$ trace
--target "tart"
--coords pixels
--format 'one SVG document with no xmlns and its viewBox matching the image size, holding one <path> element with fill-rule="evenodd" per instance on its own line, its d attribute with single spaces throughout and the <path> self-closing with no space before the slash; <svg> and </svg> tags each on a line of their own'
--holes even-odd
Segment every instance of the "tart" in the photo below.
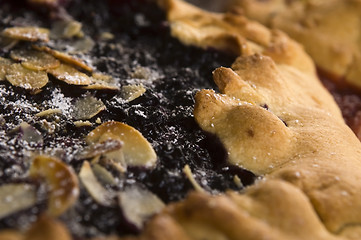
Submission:
<svg viewBox="0 0 361 240">
<path fill-rule="evenodd" d="M 287 33 L 294 39 L 302 44 L 307 52 L 316 63 L 320 77 L 334 96 L 336 100 L 341 107 L 345 119 L 348 124 L 360 138 L 360 97 L 361 75 L 360 71 L 361 63 L 361 51 L 360 32 L 354 29 L 360 29 L 360 20 L 361 2 L 356 0 L 315 1 L 311 0 L 305 1 L 279 1 L 235 0 L 230 3 L 230 8 L 249 18 L 257 21 L 271 28 L 279 29 Z"/>
<path fill-rule="evenodd" d="M 210 13 L 178 0 L 144 1 L 100 1 L 87 4 L 79 0 L 73 0 L 65 7 L 61 1 L 29 1 L 20 6 L 5 1 L 0 17 L 11 11 L 11 18 L 2 18 L 3 35 L 1 57 L 3 80 L 0 84 L 3 101 L 1 105 L 1 154 L 3 174 L 1 178 L 0 237 L 10 239 L 304 239 L 359 239 L 361 232 L 359 228 L 361 201 L 359 181 L 361 143 L 344 122 L 340 109 L 319 80 L 313 62 L 299 44 L 280 31 L 272 30 L 235 13 L 221 14 Z M 35 11 L 29 11 L 28 6 L 33 6 Z"/>
</svg>

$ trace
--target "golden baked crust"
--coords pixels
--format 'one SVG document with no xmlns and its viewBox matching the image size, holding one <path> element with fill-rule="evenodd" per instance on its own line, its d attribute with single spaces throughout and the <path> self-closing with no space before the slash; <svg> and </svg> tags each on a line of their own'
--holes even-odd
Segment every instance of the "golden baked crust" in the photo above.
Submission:
<svg viewBox="0 0 361 240">
<path fill-rule="evenodd" d="M 159 5 L 167 12 L 167 16 L 171 29 L 171 34 L 185 44 L 197 46 L 203 48 L 214 48 L 232 53 L 238 56 L 247 56 L 259 53 L 272 57 L 276 63 L 291 65 L 308 73 L 313 73 L 315 69 L 312 61 L 299 44 L 292 40 L 283 33 L 277 30 L 271 30 L 256 22 L 250 20 L 236 13 L 228 13 L 222 14 L 207 12 L 200 9 L 185 2 L 177 0 L 158 0 Z"/>
<path fill-rule="evenodd" d="M 228 162 L 244 168 L 264 177 L 252 186 L 245 189 L 243 193 L 229 192 L 225 195 L 213 196 L 202 193 L 191 193 L 186 200 L 167 206 L 165 210 L 151 221 L 140 239 L 152 239 L 164 229 L 160 223 L 166 224 L 170 233 L 174 233 L 173 239 L 357 239 L 361 237 L 361 190 L 359 173 L 361 169 L 361 143 L 344 122 L 337 106 L 331 96 L 323 87 L 314 73 L 280 61 L 278 57 L 238 53 L 244 55 L 238 58 L 231 68 L 218 68 L 214 73 L 214 79 L 220 90 L 221 94 L 216 93 L 212 90 L 201 90 L 196 96 L 194 116 L 201 128 L 218 136 L 228 153 Z M 209 46 L 223 48 L 215 42 L 208 42 L 205 46 L 199 43 L 198 36 L 212 36 L 211 32 L 204 35 L 202 25 L 200 30 L 188 30 L 188 17 L 180 23 L 186 25 L 181 32 L 172 33 L 186 43 L 202 47 Z M 201 19 L 209 15 L 202 13 L 197 19 Z M 169 15 L 170 23 L 178 22 Z"/>
<path fill-rule="evenodd" d="M 310 76 L 305 75 L 295 68 L 275 64 L 270 57 L 256 55 L 237 59 L 231 69 L 220 68 L 215 71 L 214 77 L 223 94 L 218 94 L 211 90 L 202 90 L 196 95 L 195 118 L 202 128 L 217 135 L 229 153 L 229 162 L 265 176 L 242 193 L 231 191 L 224 195 L 212 196 L 202 193 L 191 193 L 186 200 L 170 205 L 150 222 L 140 239 L 152 239 L 163 231 L 174 233 L 173 239 L 350 239 L 359 239 L 361 226 L 361 188 L 360 184 L 361 158 L 361 143 L 344 123 L 336 105 L 329 94 L 320 85 L 316 78 L 309 80 Z M 268 110 L 259 105 L 260 102 L 267 105 Z M 163 230 L 165 224 L 170 227 Z"/>
<path fill-rule="evenodd" d="M 328 73 L 336 80 L 341 81 L 345 80 L 348 84 L 361 88 L 361 48 L 361 1 L 357 0 L 343 0 L 321 1 L 312 0 L 302 1 L 273 0 L 267 1 L 243 0 L 235 0 L 232 8 L 238 6 L 242 8 L 245 16 L 258 21 L 267 26 L 283 30 L 293 38 L 302 44 L 320 68 Z"/>
</svg>

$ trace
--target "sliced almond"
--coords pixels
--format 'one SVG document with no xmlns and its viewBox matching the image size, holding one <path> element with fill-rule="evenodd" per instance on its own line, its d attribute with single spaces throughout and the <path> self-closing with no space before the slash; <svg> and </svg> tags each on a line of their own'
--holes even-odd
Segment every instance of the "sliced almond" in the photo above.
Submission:
<svg viewBox="0 0 361 240">
<path fill-rule="evenodd" d="M 16 184 L 7 184 L 0 186 L 0 219 L 24 209 L 26 209 L 36 204 L 37 200 L 36 195 L 36 188 L 29 184 L 21 183 Z"/>
<path fill-rule="evenodd" d="M 106 109 L 104 103 L 100 100 L 90 95 L 88 95 L 83 98 L 80 98 L 75 101 L 73 108 L 72 117 L 77 120 L 83 120 L 90 119 L 95 116 L 102 111 Z"/>
<path fill-rule="evenodd" d="M 11 50 L 12 48 L 16 46 L 19 41 L 19 40 L 14 39 L 3 36 L 0 35 L 0 49 L 1 49 L 6 52 L 7 51 Z"/>
<path fill-rule="evenodd" d="M 71 235 L 64 224 L 57 220 L 48 216 L 44 215 L 43 215 L 39 217 L 39 218 L 30 228 L 29 230 L 25 232 L 25 239 L 28 240 L 69 240 L 73 239 Z"/>
<path fill-rule="evenodd" d="M 20 87 L 21 87 L 28 90 L 36 90 L 41 88 L 45 86 L 48 82 L 48 77 L 46 72 L 42 71 L 36 71 L 30 70 L 24 67 L 20 64 L 11 64 L 7 69 L 6 76 L 6 80 L 10 82 L 13 86 Z"/>
<path fill-rule="evenodd" d="M 111 90 L 115 91 L 119 90 L 119 87 L 110 82 L 113 80 L 110 76 L 110 79 L 105 78 L 97 78 L 98 75 L 93 76 L 91 77 L 92 83 L 87 86 L 82 87 L 85 89 L 92 90 Z"/>
<path fill-rule="evenodd" d="M 82 160 L 83 159 L 88 159 L 92 158 L 114 151 L 121 149 L 123 144 L 124 143 L 117 139 L 108 139 L 106 140 L 98 143 L 92 144 L 84 149 L 84 150 L 78 157 L 78 159 Z"/>
<path fill-rule="evenodd" d="M 12 63 L 13 62 L 9 59 L 4 58 L 0 57 L 0 81 L 2 81 L 6 79 L 5 77 L 7 72 L 7 70 Z"/>
<path fill-rule="evenodd" d="M 35 27 L 10 27 L 12 28 L 7 28 L 2 31 L 2 35 L 6 37 L 18 40 L 29 41 L 33 42 L 37 41 L 41 41 L 45 42 L 49 41 L 49 30 L 45 28 Z"/>
<path fill-rule="evenodd" d="M 87 71 L 90 72 L 94 71 L 93 70 L 93 69 L 81 60 L 70 55 L 56 50 L 50 48 L 45 46 L 32 46 L 36 49 L 42 51 L 44 51 L 52 55 L 56 58 L 66 63 L 77 67 Z"/>
<path fill-rule="evenodd" d="M 88 161 L 84 161 L 84 162 L 80 171 L 79 176 L 80 179 L 82 183 L 89 193 L 97 203 L 98 203 L 105 206 L 111 206 L 115 205 L 114 198 L 114 194 L 111 192 L 105 189 L 99 182 L 95 176 L 91 167 Z"/>
<path fill-rule="evenodd" d="M 153 215 L 159 212 L 163 209 L 165 205 L 156 195 L 149 191 L 137 185 L 132 186 L 127 188 L 122 192 L 118 193 L 119 204 L 122 210 L 124 216 L 128 222 L 134 225 L 139 229 L 143 229 L 142 228 L 145 222 L 148 219 Z"/>
<path fill-rule="evenodd" d="M 30 168 L 30 177 L 35 178 L 44 178 L 47 184 L 49 191 L 48 207 L 47 212 L 50 216 L 59 216 L 74 204 L 78 197 L 79 193 L 78 181 L 76 176 L 71 168 L 70 168 L 64 163 L 56 158 L 42 155 L 38 155 L 40 156 L 35 157 Z"/>
<path fill-rule="evenodd" d="M 122 98 L 126 101 L 124 102 L 128 102 L 132 101 L 137 98 L 143 95 L 146 91 L 146 90 L 143 85 L 139 84 L 141 85 L 131 85 L 123 86 L 122 89 Z"/>
<path fill-rule="evenodd" d="M 56 68 L 47 70 L 48 72 L 49 73 L 59 80 L 60 80 L 72 85 L 87 85 L 91 83 L 91 79 L 85 74 L 72 67 L 69 65 L 64 64 L 60 64 L 60 66 Z"/>
<path fill-rule="evenodd" d="M 23 66 L 31 70 L 45 70 L 53 68 L 59 67 L 60 63 L 58 60 L 51 55 L 44 52 L 33 50 L 15 50 L 11 51 L 10 56 L 13 60 L 20 61 L 21 61 Z"/>
<path fill-rule="evenodd" d="M 56 39 L 63 38 L 71 38 L 76 36 L 80 33 L 82 28 L 82 24 L 80 22 L 72 20 L 67 20 L 63 21 L 58 21 L 54 23 L 51 29 L 51 34 L 50 32 L 51 37 Z"/>
<path fill-rule="evenodd" d="M 87 144 L 93 144 L 104 141 L 110 139 L 116 139 L 122 141 L 124 145 L 121 150 L 126 164 L 132 166 L 138 166 L 151 167 L 156 164 L 157 157 L 155 152 L 151 145 L 143 136 L 139 131 L 128 125 L 124 123 L 114 121 L 110 121 L 102 124 L 95 129 L 87 135 L 86 140 Z"/>
<path fill-rule="evenodd" d="M 99 164 L 98 165 L 97 163 L 93 165 L 93 170 L 94 174 L 97 178 L 101 182 L 104 184 L 114 185 L 118 182 L 116 180 L 110 172 L 105 168 Z"/>
</svg>

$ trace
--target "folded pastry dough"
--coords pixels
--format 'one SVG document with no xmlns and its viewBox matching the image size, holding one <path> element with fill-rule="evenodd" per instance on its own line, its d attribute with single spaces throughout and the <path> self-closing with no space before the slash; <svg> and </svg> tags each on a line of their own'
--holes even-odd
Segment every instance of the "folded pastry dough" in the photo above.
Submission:
<svg viewBox="0 0 361 240">
<path fill-rule="evenodd" d="M 218 136 L 228 153 L 228 163 L 240 166 L 261 176 L 260 180 L 240 193 L 231 191 L 223 195 L 211 196 L 204 193 L 192 193 L 183 201 L 167 206 L 164 211 L 150 221 L 140 239 L 332 239 L 360 239 L 361 235 L 361 143 L 344 122 L 337 106 L 330 95 L 322 86 L 311 68 L 303 68 L 291 61 L 282 61 L 284 55 L 279 52 L 275 55 L 266 54 L 267 43 L 257 42 L 257 48 L 246 34 L 230 30 L 231 28 L 242 29 L 242 25 L 232 24 L 226 21 L 225 15 L 215 15 L 202 12 L 183 3 L 175 1 L 168 1 L 168 15 L 172 28 L 172 33 L 185 43 L 203 47 L 213 47 L 227 50 L 227 44 L 223 44 L 231 38 L 242 39 L 250 51 L 234 51 L 242 56 L 237 59 L 231 68 L 219 68 L 214 71 L 214 79 L 221 93 L 217 93 L 212 90 L 202 90 L 197 94 L 194 115 L 201 128 Z M 289 55 L 288 48 L 283 48 L 286 55 L 295 57 L 306 56 L 297 45 L 285 37 L 286 41 L 296 47 L 297 51 Z M 194 27 L 192 19 L 207 23 Z M 172 12 L 176 7 L 183 5 L 180 10 Z M 261 28 L 265 33 L 269 30 Z M 182 15 L 183 6 L 186 10 Z M 178 29 L 180 23 L 182 31 Z"/>
<path fill-rule="evenodd" d="M 332 0 L 324 1 L 314 0 L 298 1 L 276 0 L 263 1 L 249 0 L 234 0 L 230 8 L 240 7 L 245 16 L 258 21 L 267 26 L 283 30 L 293 38 L 302 44 L 320 69 L 327 72 L 330 77 L 338 81 L 345 81 L 349 84 L 361 88 L 361 2 L 360 0 Z"/>
</svg>

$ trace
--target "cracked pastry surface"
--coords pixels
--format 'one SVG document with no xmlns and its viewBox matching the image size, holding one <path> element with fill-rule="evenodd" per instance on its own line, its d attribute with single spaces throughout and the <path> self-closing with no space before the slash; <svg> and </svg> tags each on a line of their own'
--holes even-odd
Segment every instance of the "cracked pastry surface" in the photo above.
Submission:
<svg viewBox="0 0 361 240">
<path fill-rule="evenodd" d="M 357 0 L 343 0 L 321 1 L 312 0 L 302 1 L 271 0 L 269 1 L 245 0 L 234 0 L 230 7 L 240 6 L 244 15 L 250 18 L 258 21 L 267 26 L 283 30 L 293 38 L 302 44 L 318 66 L 329 74 L 331 78 L 339 82 L 345 82 L 360 89 L 361 86 L 361 23 L 361 1 Z"/>
</svg>

